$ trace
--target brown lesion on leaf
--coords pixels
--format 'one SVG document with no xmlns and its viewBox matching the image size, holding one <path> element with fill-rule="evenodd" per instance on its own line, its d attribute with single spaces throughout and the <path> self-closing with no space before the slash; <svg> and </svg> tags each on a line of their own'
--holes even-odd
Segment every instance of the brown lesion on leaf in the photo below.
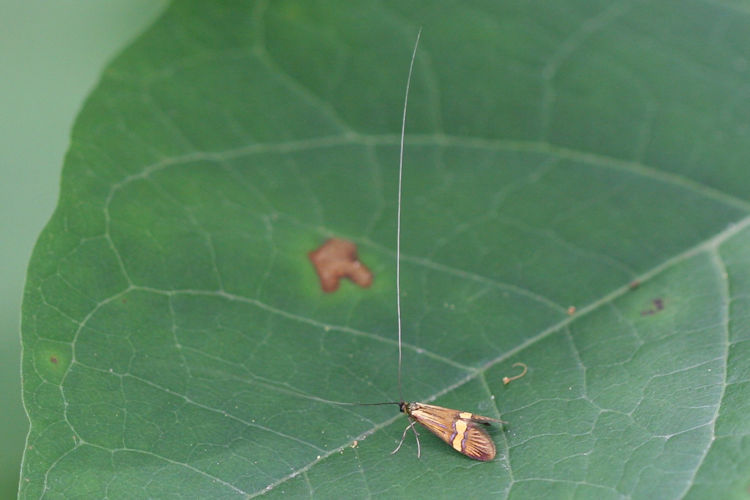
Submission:
<svg viewBox="0 0 750 500">
<path fill-rule="evenodd" d="M 329 293 L 338 290 L 340 278 L 348 278 L 361 287 L 369 287 L 373 280 L 373 273 L 358 260 L 356 244 L 346 240 L 332 237 L 317 249 L 308 253 L 310 259 L 315 268 L 320 280 L 322 291 Z"/>
</svg>

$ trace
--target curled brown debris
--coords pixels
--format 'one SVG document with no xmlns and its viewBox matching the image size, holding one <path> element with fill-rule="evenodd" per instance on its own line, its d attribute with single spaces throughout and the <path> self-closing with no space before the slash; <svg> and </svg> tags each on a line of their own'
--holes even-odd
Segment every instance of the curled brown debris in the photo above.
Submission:
<svg viewBox="0 0 750 500">
<path fill-rule="evenodd" d="M 317 249 L 308 253 L 310 259 L 315 268 L 320 280 L 322 290 L 328 293 L 337 291 L 340 279 L 344 277 L 348 278 L 361 287 L 369 287 L 373 279 L 372 272 L 358 260 L 356 245 L 349 241 L 337 238 L 331 238 Z"/>
<path fill-rule="evenodd" d="M 525 376 L 528 370 L 528 368 L 526 364 L 519 362 L 512 364 L 512 367 L 518 367 L 522 368 L 522 372 L 519 374 L 512 377 L 503 377 L 502 381 L 504 385 L 508 384 L 512 381 L 517 380 Z"/>
</svg>

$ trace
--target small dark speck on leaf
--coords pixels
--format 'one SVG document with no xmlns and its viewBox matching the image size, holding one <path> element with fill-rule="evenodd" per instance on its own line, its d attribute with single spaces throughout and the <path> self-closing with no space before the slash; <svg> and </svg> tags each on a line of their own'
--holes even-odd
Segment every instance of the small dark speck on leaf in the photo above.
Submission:
<svg viewBox="0 0 750 500">
<path fill-rule="evenodd" d="M 53 364 L 57 364 L 58 362 L 58 361 L 57 357 L 53 356 L 50 357 L 50 362 Z"/>
<path fill-rule="evenodd" d="M 629 285 L 629 289 L 632 290 L 638 289 L 640 285 L 640 281 L 638 280 L 633 280 Z"/>
<path fill-rule="evenodd" d="M 345 277 L 362 287 L 369 287 L 374 279 L 371 271 L 358 260 L 357 249 L 355 244 L 349 241 L 337 238 L 331 238 L 317 249 L 308 253 L 308 257 L 314 266 L 319 277 L 322 290 L 327 293 L 336 291 L 339 287 L 340 279 Z"/>
<path fill-rule="evenodd" d="M 664 309 L 664 300 L 661 298 L 652 299 L 652 303 L 654 307 L 646 310 L 641 311 L 641 316 L 646 316 L 655 314 L 660 311 Z"/>
</svg>

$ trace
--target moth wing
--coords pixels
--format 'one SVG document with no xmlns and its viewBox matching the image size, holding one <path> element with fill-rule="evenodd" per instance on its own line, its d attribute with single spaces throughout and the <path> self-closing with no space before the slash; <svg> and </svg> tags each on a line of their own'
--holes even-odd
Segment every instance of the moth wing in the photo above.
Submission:
<svg viewBox="0 0 750 500">
<path fill-rule="evenodd" d="M 496 452 L 496 447 L 489 435 L 478 423 L 503 422 L 496 419 L 473 414 L 469 412 L 461 412 L 457 410 L 419 403 L 414 403 L 409 413 L 414 419 L 456 450 L 471 458 L 482 461 L 488 461 L 494 459 Z"/>
<path fill-rule="evenodd" d="M 451 445 L 451 438 L 454 432 L 452 424 L 459 413 L 459 411 L 432 405 L 419 404 L 416 408 L 412 409 L 409 414 L 413 418 L 445 442 Z"/>
<path fill-rule="evenodd" d="M 473 414 L 472 413 L 470 420 L 481 423 L 488 424 L 493 423 L 497 423 L 501 424 L 506 422 L 499 419 Z"/>
<path fill-rule="evenodd" d="M 462 449 L 458 451 L 471 458 L 482 461 L 489 461 L 495 458 L 496 452 L 496 448 L 494 443 L 484 428 L 477 425 L 470 420 L 464 433 L 464 438 L 461 444 Z"/>
</svg>

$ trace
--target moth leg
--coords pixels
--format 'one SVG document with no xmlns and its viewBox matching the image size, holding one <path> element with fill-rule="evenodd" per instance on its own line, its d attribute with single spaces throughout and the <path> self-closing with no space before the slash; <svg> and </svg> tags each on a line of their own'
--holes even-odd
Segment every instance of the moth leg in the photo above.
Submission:
<svg viewBox="0 0 750 500">
<path fill-rule="evenodd" d="M 415 435 L 417 445 L 418 449 L 418 459 L 421 458 L 421 446 L 419 438 L 419 435 L 414 426 L 414 423 L 417 421 L 412 421 L 411 425 L 410 426 L 412 429 Z"/>
<path fill-rule="evenodd" d="M 402 437 L 398 445 L 390 454 L 394 454 L 398 452 L 403 443 L 405 439 L 406 434 L 411 427 L 417 437 L 418 451 L 418 458 L 420 457 L 421 449 L 419 442 L 418 434 L 414 428 L 415 421 L 412 420 L 408 426 L 405 429 L 402 435 Z"/>
</svg>

